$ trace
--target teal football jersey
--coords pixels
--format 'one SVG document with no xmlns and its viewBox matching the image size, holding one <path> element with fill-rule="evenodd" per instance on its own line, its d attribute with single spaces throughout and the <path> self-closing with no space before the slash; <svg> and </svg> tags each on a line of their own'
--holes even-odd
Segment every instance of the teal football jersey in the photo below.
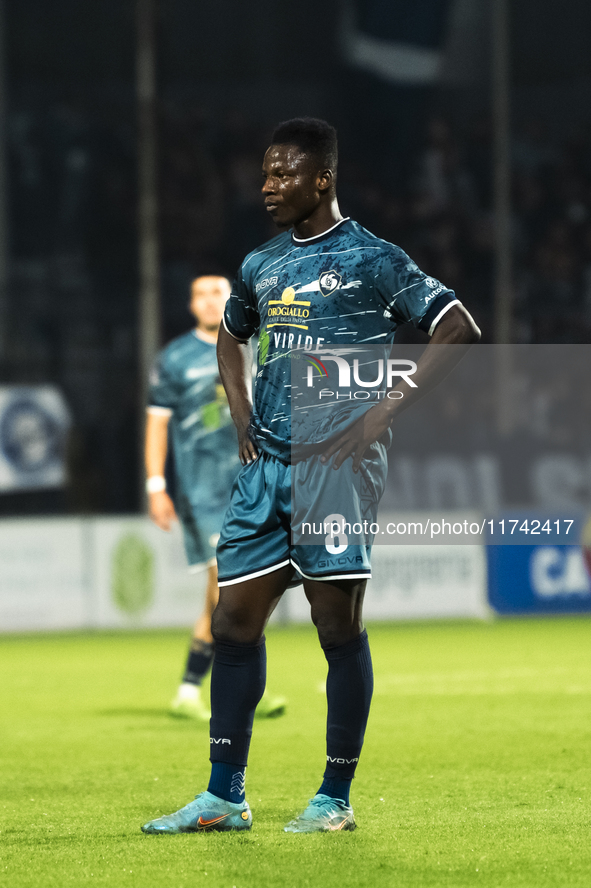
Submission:
<svg viewBox="0 0 591 888">
<path fill-rule="evenodd" d="M 189 502 L 203 511 L 218 511 L 227 507 L 233 482 L 240 467 L 236 434 L 218 369 L 215 344 L 204 341 L 191 331 L 173 340 L 162 350 L 151 374 L 149 396 L 149 406 L 170 414 L 169 429 L 174 455 L 176 477 L 180 490 Z"/>
<path fill-rule="evenodd" d="M 309 351 L 350 344 L 385 345 L 393 343 L 397 325 L 409 323 L 431 335 L 440 319 L 451 306 L 459 303 L 453 291 L 422 272 L 402 249 L 375 236 L 350 219 L 344 219 L 323 234 L 309 239 L 298 239 L 292 231 L 283 233 L 247 256 L 240 269 L 225 310 L 224 324 L 228 332 L 239 341 L 246 341 L 258 333 L 257 371 L 252 421 L 252 436 L 261 449 L 280 458 L 289 459 L 291 444 L 290 354 L 293 348 Z"/>
</svg>

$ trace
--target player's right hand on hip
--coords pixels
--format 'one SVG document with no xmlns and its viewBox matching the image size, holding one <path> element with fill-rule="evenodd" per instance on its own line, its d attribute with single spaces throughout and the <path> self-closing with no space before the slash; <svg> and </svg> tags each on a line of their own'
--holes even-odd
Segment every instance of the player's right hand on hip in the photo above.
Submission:
<svg viewBox="0 0 591 888">
<path fill-rule="evenodd" d="M 241 463 L 244 466 L 254 461 L 258 458 L 258 452 L 256 447 L 250 436 L 250 411 L 239 418 L 234 418 L 238 436 L 239 456 Z"/>
<path fill-rule="evenodd" d="M 258 458 L 258 453 L 255 445 L 252 441 L 247 433 L 239 439 L 239 454 L 242 465 L 246 465 L 254 461 Z"/>
</svg>

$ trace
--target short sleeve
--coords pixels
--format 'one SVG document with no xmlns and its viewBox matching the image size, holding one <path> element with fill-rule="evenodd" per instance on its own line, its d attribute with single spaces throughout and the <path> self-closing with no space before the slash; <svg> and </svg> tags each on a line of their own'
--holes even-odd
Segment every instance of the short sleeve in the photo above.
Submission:
<svg viewBox="0 0 591 888">
<path fill-rule="evenodd" d="M 180 391 L 166 359 L 166 352 L 159 354 L 150 374 L 149 385 L 148 409 L 152 412 L 168 415 L 176 408 L 180 398 Z"/>
<path fill-rule="evenodd" d="M 391 251 L 386 252 L 382 260 L 381 272 L 377 281 L 377 288 L 381 299 L 385 305 L 384 315 L 391 318 L 396 323 L 409 323 L 431 336 L 440 319 L 452 306 L 459 303 L 454 292 L 437 280 L 424 274 L 412 260 L 400 248 L 392 247 Z"/>
<path fill-rule="evenodd" d="M 241 268 L 233 284 L 231 295 L 226 304 L 223 321 L 224 326 L 228 333 L 240 342 L 246 342 L 259 331 L 260 318 L 255 295 L 244 279 L 243 271 Z"/>
</svg>

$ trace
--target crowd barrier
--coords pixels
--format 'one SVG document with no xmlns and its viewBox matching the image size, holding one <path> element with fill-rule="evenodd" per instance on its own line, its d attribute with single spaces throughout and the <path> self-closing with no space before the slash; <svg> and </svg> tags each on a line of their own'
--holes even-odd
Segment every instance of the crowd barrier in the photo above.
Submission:
<svg viewBox="0 0 591 888">
<path fill-rule="evenodd" d="M 54 519 L 21 519 L 0 521 L 0 632 L 110 628 L 188 626 L 196 619 L 203 598 L 205 573 L 188 573 L 179 526 L 170 533 L 161 532 L 146 517 Z M 374 577 L 367 589 L 365 613 L 368 620 L 452 617 L 486 617 L 486 557 L 482 546 L 439 546 L 377 546 L 373 555 Z M 274 615 L 275 621 L 294 622 L 309 620 L 309 607 L 301 586 L 287 592 Z"/>
<path fill-rule="evenodd" d="M 205 572 L 191 574 L 187 568 L 179 526 L 170 533 L 161 532 L 145 516 L 56 519 L 17 519 L 0 521 L 0 632 L 17 632 L 86 629 L 120 629 L 190 626 L 200 611 L 205 585 Z M 373 579 L 368 585 L 364 612 L 367 620 L 390 620 L 442 618 L 486 618 L 491 614 L 547 614 L 591 611 L 591 555 L 583 540 L 571 545 L 448 545 L 378 545 L 373 549 Z M 309 619 L 309 606 L 300 586 L 285 593 L 272 620 L 298 623 Z"/>
</svg>

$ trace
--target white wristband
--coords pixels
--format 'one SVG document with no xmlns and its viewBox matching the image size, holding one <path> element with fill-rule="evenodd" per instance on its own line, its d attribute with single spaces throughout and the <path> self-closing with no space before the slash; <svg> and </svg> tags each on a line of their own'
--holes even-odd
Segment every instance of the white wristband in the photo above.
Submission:
<svg viewBox="0 0 591 888">
<path fill-rule="evenodd" d="M 162 492 L 166 490 L 166 482 L 164 476 L 152 476 L 147 478 L 146 485 L 146 490 L 149 494 L 153 493 Z"/>
</svg>

